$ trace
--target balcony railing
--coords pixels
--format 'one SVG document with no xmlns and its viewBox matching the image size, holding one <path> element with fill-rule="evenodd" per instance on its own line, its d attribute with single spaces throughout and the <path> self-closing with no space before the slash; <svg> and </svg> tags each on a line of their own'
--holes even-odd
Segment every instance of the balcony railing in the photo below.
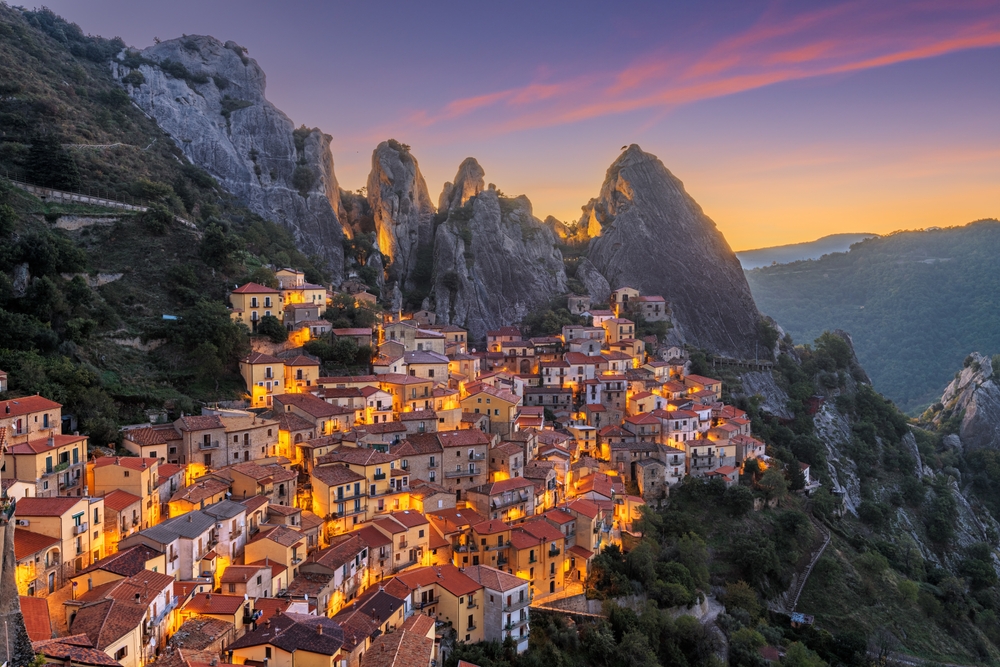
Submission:
<svg viewBox="0 0 1000 667">
<path fill-rule="evenodd" d="M 434 460 L 430 460 L 427 465 L 428 468 L 434 468 L 438 467 L 438 463 Z"/>
<path fill-rule="evenodd" d="M 373 479 L 376 481 L 380 481 L 385 480 L 387 474 L 383 473 L 377 473 L 373 475 Z"/>
<path fill-rule="evenodd" d="M 445 472 L 445 478 L 452 478 L 477 475 L 482 474 L 482 467 L 475 466 L 471 469 L 458 469 Z"/>
<path fill-rule="evenodd" d="M 481 461 L 485 460 L 485 453 L 473 453 L 468 455 L 468 461 Z"/>
<path fill-rule="evenodd" d="M 538 563 L 538 559 L 534 556 L 531 556 L 528 561 L 529 564 L 533 564 Z"/>
<path fill-rule="evenodd" d="M 528 617 L 526 616 L 522 619 L 513 619 L 509 622 L 505 622 L 504 629 L 507 630 L 512 630 L 528 622 Z"/>
<path fill-rule="evenodd" d="M 220 442 L 217 440 L 206 442 L 204 440 L 199 443 L 199 449 L 215 449 L 220 447 Z"/>
<path fill-rule="evenodd" d="M 509 612 L 518 610 L 528 606 L 530 601 L 527 597 L 522 600 L 513 600 L 508 604 L 503 604 L 503 612 Z"/>
<path fill-rule="evenodd" d="M 296 565 L 302 562 L 304 558 L 300 557 L 295 557 L 291 559 L 291 563 L 292 565 Z"/>
<path fill-rule="evenodd" d="M 88 527 L 88 522 L 83 522 L 80 524 L 74 526 L 74 534 L 79 535 L 87 531 Z"/>
<path fill-rule="evenodd" d="M 440 598 L 434 598 L 426 601 L 415 602 L 413 606 L 416 609 L 423 609 L 430 606 L 434 605 L 440 602 Z"/>
<path fill-rule="evenodd" d="M 479 606 L 478 602 L 474 600 L 471 600 L 467 603 L 466 608 L 469 609 L 475 609 L 479 607 Z"/>
<path fill-rule="evenodd" d="M 553 557 L 558 556 L 561 552 L 562 551 L 558 548 L 554 548 L 556 549 L 550 549 L 548 552 L 549 557 Z"/>
<path fill-rule="evenodd" d="M 465 553 L 469 552 L 478 551 L 479 549 L 478 545 L 474 544 L 457 544 L 453 546 L 453 551 L 461 553 Z"/>
</svg>

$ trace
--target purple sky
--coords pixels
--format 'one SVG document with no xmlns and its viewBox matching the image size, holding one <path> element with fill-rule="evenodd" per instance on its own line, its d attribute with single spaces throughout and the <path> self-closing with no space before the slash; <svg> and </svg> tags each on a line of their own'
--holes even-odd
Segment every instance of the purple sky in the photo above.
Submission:
<svg viewBox="0 0 1000 667">
<path fill-rule="evenodd" d="M 954 225 L 1000 213 L 1000 2 L 982 0 L 862 2 L 531 2 L 489 3 L 188 1 L 48 0 L 47 6 L 90 33 L 121 37 L 136 48 L 185 34 L 208 34 L 244 45 L 268 75 L 268 98 L 299 124 L 319 127 L 332 136 L 337 175 L 343 188 L 356 189 L 364 185 L 374 145 L 390 136 L 411 145 L 434 199 L 465 156 L 477 157 L 491 181 L 508 195 L 527 194 L 538 216 L 577 220 L 580 207 L 598 192 L 605 171 L 624 144 L 637 143 L 661 158 L 738 249 L 815 239 L 823 234 Z"/>
</svg>

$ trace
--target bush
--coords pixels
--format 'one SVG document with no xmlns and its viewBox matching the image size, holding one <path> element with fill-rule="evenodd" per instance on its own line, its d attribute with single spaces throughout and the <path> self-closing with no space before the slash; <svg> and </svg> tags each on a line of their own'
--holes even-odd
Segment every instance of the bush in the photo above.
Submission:
<svg viewBox="0 0 1000 667">
<path fill-rule="evenodd" d="M 142 72 L 137 69 L 134 69 L 122 78 L 122 82 L 134 86 L 140 86 L 145 83 L 145 78 Z"/>
<path fill-rule="evenodd" d="M 257 333 L 268 337 L 274 343 L 280 343 L 286 341 L 288 337 L 288 332 L 278 319 L 272 315 L 264 315 L 261 319 L 257 327 Z"/>
<path fill-rule="evenodd" d="M 292 180 L 292 184 L 299 192 L 302 197 L 307 197 L 310 190 L 315 182 L 315 175 L 310 168 L 304 165 L 298 165 L 293 172 Z"/>
</svg>

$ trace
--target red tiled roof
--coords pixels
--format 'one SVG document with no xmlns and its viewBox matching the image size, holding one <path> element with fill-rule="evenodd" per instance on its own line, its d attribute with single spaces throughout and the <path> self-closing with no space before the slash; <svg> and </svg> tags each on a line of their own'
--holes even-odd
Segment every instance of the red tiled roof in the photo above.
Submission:
<svg viewBox="0 0 1000 667">
<path fill-rule="evenodd" d="M 479 590 L 482 586 L 473 579 L 467 576 L 451 563 L 439 566 L 429 566 L 401 573 L 396 577 L 413 588 L 438 584 L 455 596 L 462 596 Z"/>
<path fill-rule="evenodd" d="M 281 291 L 255 283 L 251 282 L 243 285 L 233 290 L 232 293 L 237 294 L 277 294 Z"/>
<path fill-rule="evenodd" d="M 234 596 L 218 594 L 200 593 L 193 596 L 189 602 L 183 607 L 184 611 L 201 614 L 230 615 L 236 614 L 242 606 L 245 601 L 242 596 Z"/>
<path fill-rule="evenodd" d="M 104 496 L 105 507 L 116 512 L 120 513 L 132 504 L 142 501 L 140 497 L 121 489 L 115 489 Z"/>
<path fill-rule="evenodd" d="M 43 598 L 20 596 L 20 608 L 29 639 L 33 642 L 51 639 L 53 635 L 47 601 Z"/>
<path fill-rule="evenodd" d="M 34 396 L 30 396 L 0 401 L 0 418 L 5 418 L 21 416 L 31 413 L 62 408 L 61 404 L 38 395 Z"/>
<path fill-rule="evenodd" d="M 39 534 L 17 526 L 14 533 L 14 540 L 15 560 L 20 561 L 53 545 L 60 543 L 60 539 L 55 537 Z M 17 505 L 20 506 L 20 500 Z"/>
<path fill-rule="evenodd" d="M 139 471 L 148 469 L 159 461 L 155 458 L 145 458 L 125 456 L 107 456 L 94 459 L 94 468 L 101 468 L 110 465 L 114 465 L 128 468 Z"/>
<path fill-rule="evenodd" d="M 61 516 L 73 508 L 82 501 L 86 504 L 86 499 L 78 497 L 52 497 L 48 498 L 26 497 L 17 501 L 15 511 L 17 516 L 24 517 L 47 516 L 54 517 Z"/>
<path fill-rule="evenodd" d="M 40 438 L 8 446 L 7 451 L 13 454 L 37 454 L 41 453 L 64 446 L 87 440 L 87 436 L 62 435 L 54 434 L 46 438 Z"/>
</svg>

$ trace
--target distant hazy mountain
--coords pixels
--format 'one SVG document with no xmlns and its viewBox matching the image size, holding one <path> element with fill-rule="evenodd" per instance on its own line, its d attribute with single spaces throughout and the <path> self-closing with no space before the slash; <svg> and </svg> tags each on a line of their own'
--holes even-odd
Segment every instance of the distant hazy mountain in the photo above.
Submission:
<svg viewBox="0 0 1000 667">
<path fill-rule="evenodd" d="M 871 233 L 844 233 L 825 236 L 814 241 L 742 251 L 735 253 L 743 268 L 747 270 L 778 264 L 785 264 L 797 261 L 819 258 L 826 254 L 849 251 L 850 245 L 879 235 Z"/>
<path fill-rule="evenodd" d="M 1000 285 L 1000 221 L 986 220 L 959 227 L 897 233 L 857 243 L 849 252 L 829 255 L 817 260 L 769 266 L 745 272 L 760 312 L 773 317 L 798 342 L 810 342 L 825 330 L 843 329 L 852 335 L 858 357 L 877 388 L 906 411 L 918 410 L 939 399 L 943 388 L 972 349 L 987 355 L 1000 352 L 1000 310 L 996 308 Z"/>
</svg>

